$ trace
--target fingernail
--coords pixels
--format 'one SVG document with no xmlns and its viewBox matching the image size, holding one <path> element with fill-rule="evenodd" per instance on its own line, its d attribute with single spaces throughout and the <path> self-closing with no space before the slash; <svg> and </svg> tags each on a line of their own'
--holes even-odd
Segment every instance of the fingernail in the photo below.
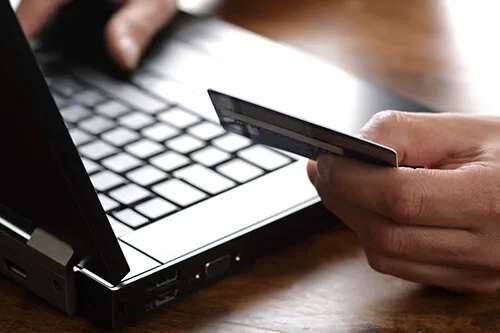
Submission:
<svg viewBox="0 0 500 333">
<path fill-rule="evenodd" d="M 139 61 L 140 57 L 140 48 L 138 44 L 131 38 L 127 36 L 123 36 L 119 41 L 119 45 L 121 57 L 124 65 L 130 70 L 134 69 L 137 65 Z"/>
<path fill-rule="evenodd" d="M 329 178 L 333 161 L 332 157 L 330 156 L 319 156 L 317 160 L 317 167 L 318 173 L 321 179 L 325 181 L 329 181 Z"/>
</svg>

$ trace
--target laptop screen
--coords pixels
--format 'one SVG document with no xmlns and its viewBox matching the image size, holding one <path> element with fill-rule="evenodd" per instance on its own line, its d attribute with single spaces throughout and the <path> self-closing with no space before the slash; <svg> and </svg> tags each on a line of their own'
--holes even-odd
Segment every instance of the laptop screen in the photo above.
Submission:
<svg viewBox="0 0 500 333">
<path fill-rule="evenodd" d="M 0 1 L 0 205 L 29 221 L 35 226 L 43 229 L 73 247 L 76 261 L 86 259 L 91 267 L 85 266 L 112 283 L 120 281 L 128 272 L 129 268 L 80 158 L 22 31 L 8 2 Z"/>
</svg>

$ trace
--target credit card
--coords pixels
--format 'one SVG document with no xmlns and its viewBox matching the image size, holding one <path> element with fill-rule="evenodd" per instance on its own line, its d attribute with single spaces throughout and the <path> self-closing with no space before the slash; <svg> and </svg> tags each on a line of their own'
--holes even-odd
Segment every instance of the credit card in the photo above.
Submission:
<svg viewBox="0 0 500 333">
<path fill-rule="evenodd" d="M 397 152 L 394 149 L 366 140 L 330 129 L 249 102 L 209 88 L 208 93 L 218 117 L 220 124 L 226 131 L 238 134 L 251 139 L 253 142 L 299 155 L 315 161 L 320 155 L 328 154 L 353 158 L 369 163 L 384 166 L 399 167 Z"/>
</svg>

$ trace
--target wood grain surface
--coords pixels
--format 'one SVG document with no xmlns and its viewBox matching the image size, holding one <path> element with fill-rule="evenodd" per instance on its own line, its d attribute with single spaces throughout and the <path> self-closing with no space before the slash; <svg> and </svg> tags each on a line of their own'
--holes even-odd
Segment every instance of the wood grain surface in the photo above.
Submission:
<svg viewBox="0 0 500 333">
<path fill-rule="evenodd" d="M 342 226 L 335 226 L 323 234 L 308 238 L 267 258 L 248 271 L 223 281 L 172 306 L 153 313 L 119 332 L 297 332 L 350 332 L 355 333 L 398 332 L 500 332 L 500 299 L 498 295 L 458 295 L 409 283 L 373 272 L 367 264 L 354 236 Z M 497 113 L 500 109 L 497 90 L 500 71 L 497 33 L 500 29 L 500 2 L 476 0 L 345 0 L 229 0 L 220 9 L 221 17 L 246 28 L 312 53 L 351 72 L 385 84 L 405 94 L 447 111 Z M 0 280 L 0 332 L 96 332 L 95 328 L 80 318 L 70 318 L 60 314 L 42 301 L 5 280 Z"/>
</svg>

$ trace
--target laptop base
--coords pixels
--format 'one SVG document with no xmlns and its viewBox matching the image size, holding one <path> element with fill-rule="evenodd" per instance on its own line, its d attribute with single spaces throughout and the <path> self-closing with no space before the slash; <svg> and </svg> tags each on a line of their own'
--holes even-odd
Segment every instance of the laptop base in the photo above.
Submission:
<svg viewBox="0 0 500 333">
<path fill-rule="evenodd" d="M 161 269 L 149 274 L 117 288 L 110 288 L 91 278 L 83 272 L 76 272 L 77 297 L 79 314 L 84 316 L 97 326 L 107 328 L 118 328 L 138 320 L 142 315 L 183 298 L 226 277 L 248 269 L 257 260 L 283 248 L 307 236 L 329 228 L 336 220 L 332 215 L 327 213 L 322 204 L 318 203 L 252 232 L 243 235 L 230 241 L 172 264 L 164 265 Z"/>
</svg>

